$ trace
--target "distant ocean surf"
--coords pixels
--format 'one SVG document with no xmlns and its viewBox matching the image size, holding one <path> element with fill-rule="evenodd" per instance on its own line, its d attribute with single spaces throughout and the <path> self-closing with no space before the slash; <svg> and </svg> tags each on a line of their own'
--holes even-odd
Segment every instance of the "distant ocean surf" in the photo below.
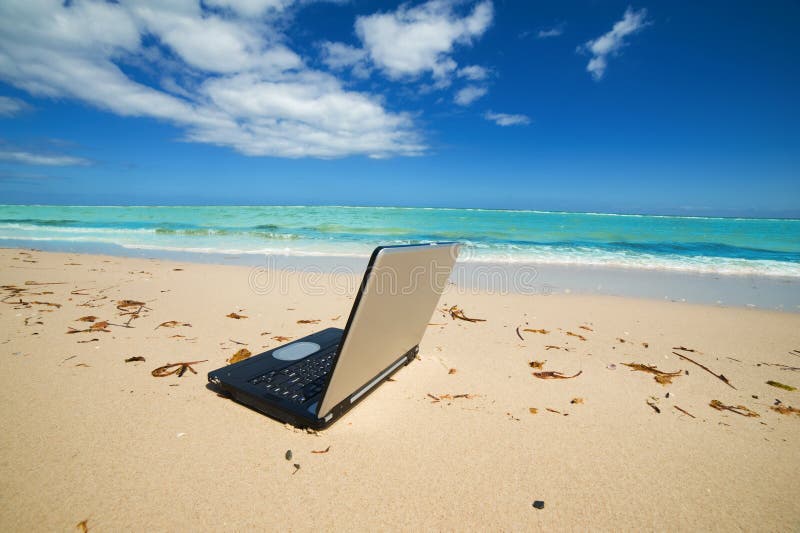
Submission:
<svg viewBox="0 0 800 533">
<path fill-rule="evenodd" d="M 800 220 L 684 217 L 464 209 L 366 207 L 303 207 L 299 206 L 249 207 L 222 206 L 178 207 L 0 206 L 0 245 L 22 241 L 44 248 L 46 243 L 74 243 L 77 251 L 82 243 L 117 245 L 131 249 L 218 254 L 270 254 L 316 256 L 367 256 L 376 244 L 401 244 L 451 240 L 467 243 L 462 258 L 470 262 L 582 265 L 727 274 L 800 277 Z"/>
</svg>

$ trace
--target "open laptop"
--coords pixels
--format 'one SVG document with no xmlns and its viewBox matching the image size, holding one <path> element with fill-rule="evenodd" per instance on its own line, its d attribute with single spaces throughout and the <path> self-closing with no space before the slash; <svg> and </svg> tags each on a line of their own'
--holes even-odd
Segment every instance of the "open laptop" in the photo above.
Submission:
<svg viewBox="0 0 800 533">
<path fill-rule="evenodd" d="M 238 402 L 279 420 L 301 427 L 322 429 L 336 421 L 398 370 L 415 358 L 426 327 L 451 274 L 460 246 L 456 243 L 433 243 L 429 244 L 378 247 L 372 254 L 344 330 L 333 328 L 326 329 L 234 364 L 209 372 L 208 377 L 212 387 L 225 393 Z"/>
</svg>

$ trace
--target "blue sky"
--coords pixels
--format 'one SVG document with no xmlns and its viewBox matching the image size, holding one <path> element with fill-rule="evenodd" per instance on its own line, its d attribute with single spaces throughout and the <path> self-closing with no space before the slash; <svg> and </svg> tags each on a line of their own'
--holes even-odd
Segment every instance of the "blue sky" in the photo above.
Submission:
<svg viewBox="0 0 800 533">
<path fill-rule="evenodd" d="M 630 3 L 626 2 L 429 1 L 421 2 L 242 0 L 103 2 L 7 1 L 0 3 L 0 201 L 6 203 L 127 204 L 326 204 L 443 206 L 741 216 L 800 216 L 800 94 L 798 69 L 800 6 L 791 2 Z"/>
</svg>

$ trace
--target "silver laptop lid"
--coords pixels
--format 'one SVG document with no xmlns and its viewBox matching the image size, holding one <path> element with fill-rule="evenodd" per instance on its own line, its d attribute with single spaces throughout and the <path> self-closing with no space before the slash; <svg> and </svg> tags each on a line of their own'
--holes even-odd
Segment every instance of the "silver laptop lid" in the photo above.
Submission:
<svg viewBox="0 0 800 533">
<path fill-rule="evenodd" d="M 353 308 L 336 363 L 318 410 L 320 419 L 343 400 L 356 392 L 420 342 L 437 303 L 446 286 L 461 246 L 456 243 L 434 243 L 430 244 L 380 248 L 376 252 L 361 287 L 360 296 Z"/>
</svg>

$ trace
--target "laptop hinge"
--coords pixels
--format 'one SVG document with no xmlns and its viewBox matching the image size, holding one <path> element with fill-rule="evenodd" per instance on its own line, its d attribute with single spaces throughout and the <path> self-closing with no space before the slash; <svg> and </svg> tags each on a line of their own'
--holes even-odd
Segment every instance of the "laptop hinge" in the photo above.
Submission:
<svg viewBox="0 0 800 533">
<path fill-rule="evenodd" d="M 380 374 L 361 389 L 350 397 L 350 403 L 354 403 L 362 396 L 368 392 L 384 378 L 400 366 L 407 360 L 405 355 L 387 369 Z"/>
</svg>

